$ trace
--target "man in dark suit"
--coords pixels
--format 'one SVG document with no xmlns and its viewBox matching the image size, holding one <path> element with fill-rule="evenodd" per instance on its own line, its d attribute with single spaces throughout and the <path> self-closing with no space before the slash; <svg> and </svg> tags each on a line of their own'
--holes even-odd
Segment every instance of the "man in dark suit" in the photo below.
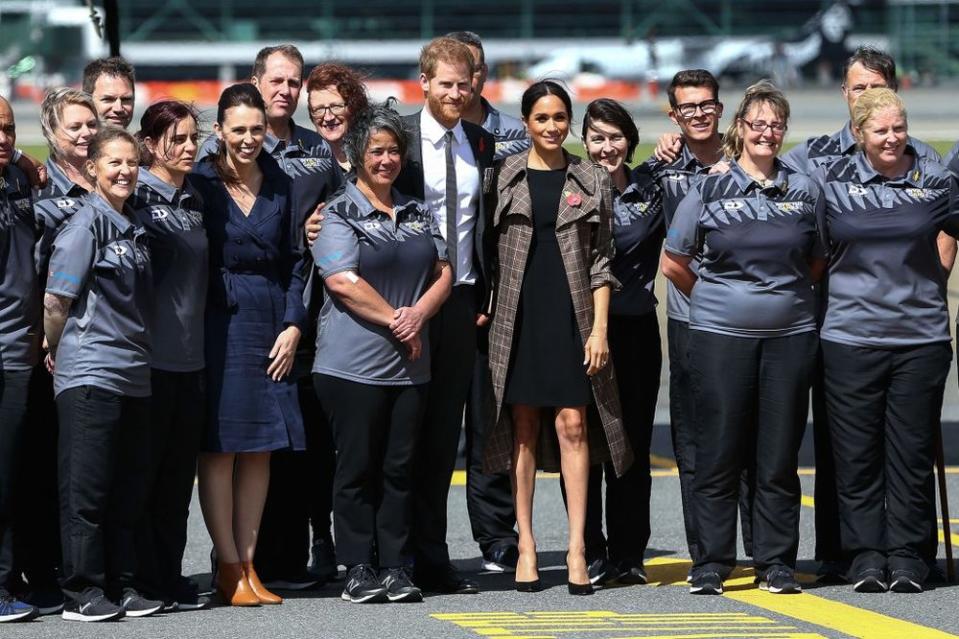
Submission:
<svg viewBox="0 0 959 639">
<path fill-rule="evenodd" d="M 420 59 L 420 81 L 427 101 L 422 111 L 404 118 L 412 134 L 407 163 L 393 185 L 402 193 L 425 200 L 447 242 L 454 279 L 453 292 L 429 325 L 432 365 L 430 396 L 416 453 L 413 486 L 414 507 L 412 543 L 416 583 L 426 590 L 447 593 L 476 594 L 477 584 L 460 576 L 450 562 L 447 544 L 447 500 L 476 352 L 477 318 L 489 291 L 489 254 L 485 247 L 488 232 L 482 199 L 483 184 L 491 175 L 496 139 L 480 126 L 461 120 L 462 113 L 471 98 L 474 61 L 468 46 L 449 38 L 436 38 L 423 48 Z"/>
</svg>

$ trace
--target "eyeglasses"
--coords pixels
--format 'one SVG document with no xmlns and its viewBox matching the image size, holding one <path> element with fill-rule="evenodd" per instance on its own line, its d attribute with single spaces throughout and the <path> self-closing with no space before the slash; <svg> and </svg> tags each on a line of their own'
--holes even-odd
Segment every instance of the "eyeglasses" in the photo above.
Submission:
<svg viewBox="0 0 959 639">
<path fill-rule="evenodd" d="M 314 116 L 318 116 L 323 115 L 327 110 L 334 116 L 341 116 L 345 111 L 347 106 L 343 103 L 333 103 L 335 104 L 323 105 L 318 105 L 310 110 Z"/>
<path fill-rule="evenodd" d="M 745 118 L 740 118 L 740 120 L 756 133 L 763 133 L 768 127 L 773 133 L 778 135 L 784 133 L 787 128 L 786 124 L 779 122 L 767 122 L 763 120 L 755 120 L 751 122 L 744 119 Z"/>
<path fill-rule="evenodd" d="M 701 110 L 704 115 L 713 115 L 718 111 L 719 103 L 715 98 L 697 103 L 684 103 L 675 106 L 675 110 L 684 118 L 693 118 L 696 114 L 697 110 Z"/>
</svg>

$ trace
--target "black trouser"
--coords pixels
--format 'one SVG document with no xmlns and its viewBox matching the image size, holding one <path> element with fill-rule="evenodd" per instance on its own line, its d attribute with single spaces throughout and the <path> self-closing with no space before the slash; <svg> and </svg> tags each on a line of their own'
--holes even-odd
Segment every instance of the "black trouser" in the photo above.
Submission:
<svg viewBox="0 0 959 639">
<path fill-rule="evenodd" d="M 307 447 L 307 451 L 276 451 L 271 456 L 271 473 L 269 490 L 258 537 L 256 560 L 257 569 L 263 579 L 289 578 L 300 574 L 305 570 L 309 556 L 311 522 L 314 541 L 321 539 L 331 541 L 332 537 L 330 533 L 335 452 L 329 425 L 316 394 L 311 375 L 307 373 L 298 378 L 297 384 L 299 404 L 303 415 Z"/>
<path fill-rule="evenodd" d="M 590 468 L 585 534 L 587 560 L 606 557 L 613 561 L 625 561 L 642 564 L 650 533 L 649 505 L 651 488 L 649 452 L 662 364 L 661 342 L 658 321 L 655 311 L 639 316 L 610 315 L 608 328 L 609 346 L 618 384 L 625 432 L 636 459 L 625 474 L 617 479 L 611 462 Z M 606 482 L 605 508 L 607 540 L 603 535 L 603 500 L 602 489 L 604 470 Z"/>
<path fill-rule="evenodd" d="M 775 338 L 735 337 L 691 329 L 689 336 L 689 367 L 696 404 L 697 466 L 693 486 L 702 555 L 693 568 L 714 571 L 726 578 L 736 563 L 736 515 L 742 471 L 753 457 L 755 468 L 755 492 L 753 502 L 753 557 L 758 577 L 774 566 L 794 568 L 798 551 L 801 490 L 798 474 L 798 453 L 806 422 L 810 388 L 818 339 L 814 332 Z"/>
<path fill-rule="evenodd" d="M 466 498 L 472 533 L 485 557 L 503 547 L 517 544 L 518 536 L 514 528 L 516 523 L 510 478 L 507 472 L 489 473 L 483 472 L 483 462 L 487 430 L 492 424 L 491 412 L 495 407 L 491 376 L 485 345 L 481 345 L 475 360 L 472 380 L 465 413 L 466 423 L 466 451 L 467 463 Z M 479 339 L 484 341 L 488 338 L 487 331 L 481 329 Z"/>
<path fill-rule="evenodd" d="M 815 481 L 814 485 L 816 542 L 815 547 L 815 559 L 824 562 L 840 562 L 842 558 L 842 549 L 840 536 L 839 510 L 835 474 L 835 466 L 825 399 L 823 361 L 821 349 L 817 349 L 817 355 L 812 387 L 812 411 L 814 438 Z"/>
<path fill-rule="evenodd" d="M 411 522 L 411 483 L 415 443 L 426 403 L 429 385 L 401 386 L 370 385 L 321 374 L 313 374 L 316 391 L 331 426 L 338 454 L 334 484 L 333 512 L 337 559 L 340 564 L 350 567 L 360 564 L 370 564 L 384 568 L 402 567 L 409 564 L 408 544 Z"/>
<path fill-rule="evenodd" d="M 446 541 L 447 525 L 447 502 L 452 474 L 456 462 L 457 448 L 464 417 L 464 408 L 473 372 L 476 353 L 476 303 L 474 285 L 454 286 L 450 296 L 430 322 L 429 333 L 431 356 L 431 389 L 422 428 L 416 445 L 413 490 L 413 522 L 412 541 L 417 574 L 422 575 L 444 569 L 450 560 Z"/>
<path fill-rule="evenodd" d="M 923 581 L 929 572 L 923 553 L 935 523 L 935 503 L 928 488 L 933 479 L 936 439 L 945 383 L 952 354 L 947 342 L 887 349 L 856 347 L 823 340 L 826 399 L 836 465 L 843 551 L 851 561 L 849 576 L 852 580 L 862 571 L 870 568 L 911 570 Z"/>
<path fill-rule="evenodd" d="M 15 504 L 14 543 L 15 574 L 23 573 L 29 583 L 30 590 L 54 591 L 59 589 L 59 575 L 61 571 L 61 551 L 57 445 L 59 429 L 56 403 L 53 394 L 52 377 L 41 363 L 34 370 L 30 383 L 28 406 L 28 427 L 21 450 L 20 476 Z"/>
<path fill-rule="evenodd" d="M 206 383 L 204 371 L 184 372 L 171 372 L 152 369 L 151 374 L 152 391 L 149 436 L 150 463 L 146 478 L 147 486 L 145 511 L 139 529 L 137 546 L 140 583 L 152 594 L 172 599 L 181 576 L 182 559 L 186 545 L 189 511 L 196 474 L 197 458 L 203 436 L 206 412 Z"/>
<path fill-rule="evenodd" d="M 691 559 L 695 562 L 701 554 L 698 529 L 695 518 L 694 497 L 692 487 L 696 469 L 696 441 L 694 413 L 696 406 L 689 374 L 688 357 L 689 328 L 688 323 L 668 318 L 667 331 L 670 382 L 669 387 L 669 405 L 672 442 L 679 475 L 681 498 L 687 545 Z M 743 470 L 740 487 L 740 517 L 744 551 L 747 556 L 752 556 L 752 503 L 754 490 L 751 461 L 749 466 Z"/>
<path fill-rule="evenodd" d="M 20 473 L 19 464 L 22 460 L 22 452 L 24 435 L 27 428 L 27 417 L 28 395 L 32 370 L 0 370 L 0 594 L 7 594 L 11 578 L 14 573 L 14 545 L 15 497 L 19 488 Z"/>
<path fill-rule="evenodd" d="M 122 396 L 94 386 L 83 386 L 62 391 L 56 399 L 61 424 L 58 450 L 63 560 L 62 588 L 66 596 L 77 599 L 86 587 L 102 588 L 112 597 L 119 597 L 121 588 L 133 585 L 137 566 L 136 529 L 142 515 L 150 460 L 150 399 Z"/>
</svg>

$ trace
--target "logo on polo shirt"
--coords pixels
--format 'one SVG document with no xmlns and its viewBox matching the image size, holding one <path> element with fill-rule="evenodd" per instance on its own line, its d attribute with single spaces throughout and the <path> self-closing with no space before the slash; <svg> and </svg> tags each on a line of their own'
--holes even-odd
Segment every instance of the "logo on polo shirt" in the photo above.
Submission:
<svg viewBox="0 0 959 639">
<path fill-rule="evenodd" d="M 155 206 L 157 207 L 151 207 L 151 217 L 153 221 L 160 221 L 166 219 L 169 215 L 169 211 L 163 207 Z"/>
<path fill-rule="evenodd" d="M 372 221 L 368 222 L 364 222 L 363 226 L 365 230 L 376 230 L 382 227 L 381 223 L 376 221 Z"/>
<path fill-rule="evenodd" d="M 120 244 L 115 244 L 110 246 L 117 256 L 120 257 L 128 253 L 128 249 Z"/>
<path fill-rule="evenodd" d="M 801 211 L 805 202 L 799 201 L 788 201 L 786 202 L 776 202 L 775 205 L 780 211 L 788 213 L 792 213 Z"/>
<path fill-rule="evenodd" d="M 682 173 L 667 173 L 667 179 L 678 182 L 685 180 L 687 176 Z"/>
<path fill-rule="evenodd" d="M 16 200 L 13 202 L 16 207 L 22 211 L 25 211 L 31 209 L 31 202 L 29 198 L 24 198 Z"/>
<path fill-rule="evenodd" d="M 409 228 L 414 232 L 418 233 L 424 230 L 425 226 L 424 222 L 418 221 L 413 221 L 408 224 Z"/>
<path fill-rule="evenodd" d="M 76 203 L 75 200 L 68 198 L 63 198 L 55 200 L 55 204 L 58 208 L 62 209 L 74 207 Z"/>
<path fill-rule="evenodd" d="M 849 184 L 848 189 L 848 194 L 855 196 L 862 196 L 866 195 L 868 191 L 864 186 L 856 184 Z"/>
<path fill-rule="evenodd" d="M 722 205 L 725 210 L 730 211 L 735 210 L 739 210 L 744 208 L 745 204 L 743 200 L 735 199 L 737 200 L 728 200 L 724 201 Z"/>
<path fill-rule="evenodd" d="M 320 165 L 317 160 L 313 158 L 306 158 L 302 160 L 302 165 L 306 168 L 316 168 Z"/>
<path fill-rule="evenodd" d="M 928 193 L 927 189 L 921 188 L 908 188 L 904 190 L 907 195 L 916 199 L 924 199 Z"/>
</svg>

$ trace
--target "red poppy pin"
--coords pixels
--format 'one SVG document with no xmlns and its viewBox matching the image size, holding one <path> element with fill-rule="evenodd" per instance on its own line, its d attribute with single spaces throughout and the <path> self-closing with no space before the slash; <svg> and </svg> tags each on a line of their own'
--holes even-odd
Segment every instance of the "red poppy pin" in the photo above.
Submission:
<svg viewBox="0 0 959 639">
<path fill-rule="evenodd" d="M 578 193 L 568 193 L 566 199 L 567 205 L 574 207 L 578 207 L 582 202 L 582 196 Z"/>
<path fill-rule="evenodd" d="M 485 151 L 485 139 L 482 137 L 479 138 L 478 149 L 480 153 L 486 152 Z"/>
</svg>

